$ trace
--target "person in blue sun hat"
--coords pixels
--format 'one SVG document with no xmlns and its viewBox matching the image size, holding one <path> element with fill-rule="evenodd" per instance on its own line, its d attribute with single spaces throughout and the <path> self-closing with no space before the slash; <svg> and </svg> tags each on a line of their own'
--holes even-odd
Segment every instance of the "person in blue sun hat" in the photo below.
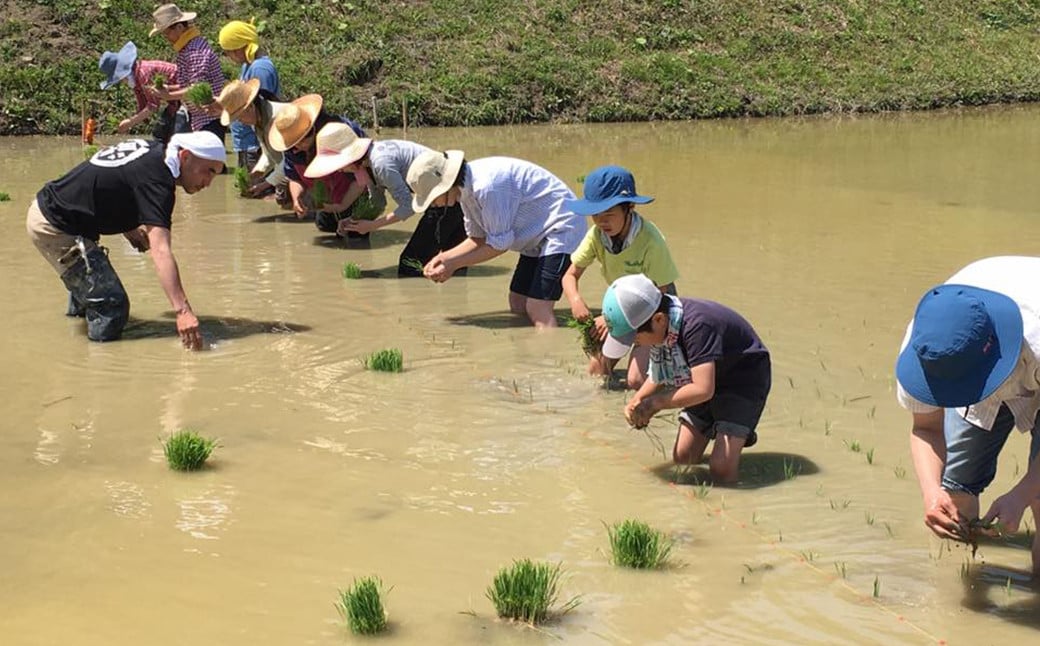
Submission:
<svg viewBox="0 0 1040 646">
<path fill-rule="evenodd" d="M 562 280 L 563 291 L 568 300 L 573 318 L 582 321 L 593 317 L 579 290 L 579 281 L 585 270 L 595 262 L 599 262 L 602 275 L 607 284 L 624 275 L 643 273 L 666 293 L 676 295 L 675 284 L 679 274 L 662 234 L 656 226 L 636 212 L 635 205 L 649 204 L 654 198 L 637 194 L 634 176 L 629 170 L 614 164 L 595 168 L 585 179 L 583 199 L 570 200 L 564 204 L 578 215 L 591 217 L 593 226 L 587 232 L 577 250 L 571 254 L 571 264 Z M 603 315 L 594 318 L 594 337 L 603 343 L 600 351 L 593 351 L 589 359 L 588 374 L 609 376 L 620 359 L 629 353 L 630 346 L 619 344 L 609 337 Z M 631 349 L 625 385 L 631 389 L 638 389 L 645 379 L 650 347 L 642 346 Z"/>
<path fill-rule="evenodd" d="M 1040 257 L 992 257 L 969 264 L 944 283 L 925 292 L 907 329 L 895 367 L 898 403 L 913 414 L 911 453 L 925 507 L 925 524 L 938 537 L 970 542 L 976 532 L 1016 532 L 1026 507 L 1031 507 L 1035 519 L 1040 518 L 1040 283 Z M 995 499 L 985 516 L 979 519 L 979 496 L 996 476 L 997 460 L 1013 428 L 1031 435 L 1028 469 L 1009 491 Z M 1040 539 L 1034 538 L 1032 549 L 1033 576 L 1040 576 Z"/>
<path fill-rule="evenodd" d="M 771 386 L 771 360 L 769 352 L 750 323 L 730 307 L 709 300 L 677 297 L 665 294 L 644 274 L 624 275 L 613 282 L 604 295 L 602 311 L 612 339 L 622 345 L 650 346 L 648 377 L 624 409 L 626 420 L 635 428 L 642 428 L 661 410 L 679 408 L 679 425 L 673 451 L 675 464 L 698 464 L 701 460 L 710 441 L 715 440 L 709 460 L 710 475 L 717 484 L 737 481 L 741 451 L 757 442 L 757 429 Z"/>
<path fill-rule="evenodd" d="M 163 85 L 177 85 L 177 68 L 174 64 L 157 60 L 138 60 L 138 51 L 134 42 L 128 41 L 118 52 L 104 51 L 99 60 L 99 68 L 106 77 L 99 85 L 103 91 L 125 82 L 134 92 L 137 112 L 132 116 L 121 120 L 116 128 L 118 133 L 125 134 L 135 127 L 147 121 L 162 108 L 163 101 L 159 94 L 159 90 Z M 179 102 L 167 102 L 160 121 L 153 129 L 153 136 L 165 143 L 173 133 L 175 117 Z"/>
</svg>

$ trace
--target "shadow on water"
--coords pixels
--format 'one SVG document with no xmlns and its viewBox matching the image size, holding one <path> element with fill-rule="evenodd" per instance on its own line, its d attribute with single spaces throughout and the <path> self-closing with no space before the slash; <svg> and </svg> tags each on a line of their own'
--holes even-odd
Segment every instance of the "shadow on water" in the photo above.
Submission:
<svg viewBox="0 0 1040 646">
<path fill-rule="evenodd" d="M 307 218 L 299 218 L 292 212 L 285 212 L 253 218 L 252 222 L 257 223 L 311 223 L 313 226 L 313 217 Z"/>
<path fill-rule="evenodd" d="M 812 460 L 796 454 L 777 452 L 757 452 L 752 449 L 742 453 L 739 467 L 740 477 L 737 483 L 730 485 L 718 485 L 738 489 L 756 489 L 775 485 L 799 477 L 819 473 L 819 468 Z M 681 485 L 712 484 L 707 463 L 679 466 L 668 461 L 652 468 L 652 472 L 665 482 Z"/>
<path fill-rule="evenodd" d="M 961 604 L 966 609 L 994 616 L 1010 622 L 1034 629 L 1040 629 L 1040 583 L 1033 580 L 1030 571 L 1000 567 L 984 564 L 979 566 L 966 566 L 962 571 L 962 580 L 965 595 Z"/>
<path fill-rule="evenodd" d="M 382 230 L 371 233 L 367 238 L 338 237 L 334 234 L 316 235 L 312 242 L 314 246 L 338 249 L 375 249 L 404 244 L 410 239 L 411 233 L 407 231 L 391 230 Z"/>
<path fill-rule="evenodd" d="M 447 321 L 455 325 L 480 327 L 488 329 L 502 329 L 532 327 L 529 319 L 524 315 L 514 313 L 508 310 L 481 313 L 460 315 L 447 317 Z"/>
<path fill-rule="evenodd" d="M 236 339 L 262 334 L 289 334 L 308 331 L 313 329 L 309 326 L 281 321 L 259 321 L 238 317 L 223 317 L 202 315 L 198 317 L 201 331 L 207 342 Z M 131 317 L 122 335 L 122 339 L 127 340 L 154 338 L 177 337 L 176 327 L 172 322 L 176 317 L 174 313 L 170 312 L 164 315 L 165 320 L 144 320 Z"/>
</svg>

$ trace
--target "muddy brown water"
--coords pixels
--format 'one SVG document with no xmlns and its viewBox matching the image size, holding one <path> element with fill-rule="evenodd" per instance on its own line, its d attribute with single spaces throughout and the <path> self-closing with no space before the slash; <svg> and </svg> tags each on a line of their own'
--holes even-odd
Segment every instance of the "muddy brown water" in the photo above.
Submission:
<svg viewBox="0 0 1040 646">
<path fill-rule="evenodd" d="M 741 487 L 707 490 L 676 474 L 646 436 L 628 430 L 619 413 L 626 396 L 589 379 L 572 330 L 538 334 L 504 314 L 511 255 L 442 285 L 389 277 L 410 225 L 379 231 L 368 250 L 333 246 L 310 225 L 280 217 L 274 203 L 237 200 L 226 177 L 198 196 L 179 195 L 173 242 L 191 302 L 202 317 L 209 352 L 182 352 L 149 259 L 113 237 L 110 254 L 131 296 L 134 321 L 124 342 L 88 344 L 82 323 L 64 318 L 63 288 L 24 235 L 25 208 L 39 186 L 80 160 L 80 145 L 69 138 L 0 139 L 0 189 L 13 195 L 0 209 L 4 317 L 0 451 L 0 632 L 4 644 L 339 644 L 351 640 L 332 604 L 357 576 L 379 575 L 392 590 L 386 598 L 394 643 L 711 643 L 992 643 L 1036 638 L 1040 598 L 1021 573 L 1030 564 L 1024 541 L 983 545 L 968 576 L 961 575 L 969 550 L 933 539 L 926 529 L 908 451 L 908 416 L 894 402 L 892 366 L 901 334 L 920 292 L 976 257 L 1039 251 L 1040 109 L 1020 108 L 858 118 L 409 131 L 411 137 L 435 147 L 462 147 L 470 158 L 505 153 L 539 162 L 580 190 L 578 177 L 603 162 L 633 168 L 641 191 L 658 199 L 641 211 L 663 229 L 682 274 L 679 291 L 724 301 L 750 318 L 774 354 L 774 389 L 756 447 L 745 454 Z M 563 562 L 567 575 L 561 594 L 583 600 L 577 610 L 538 631 L 500 623 L 484 593 L 496 570 L 521 556 Z M 605 523 L 639 518 L 674 535 L 677 567 L 661 572 L 625 572 L 608 565 Z M 186 426 L 221 440 L 210 469 L 190 476 L 167 471 L 158 438 Z M 1014 435 L 984 506 L 1026 467 L 1027 441 Z M 407 371 L 395 376 L 365 372 L 358 358 L 390 345 L 403 349 Z M 597 303 L 605 287 L 596 271 L 581 281 L 588 302 Z M 650 428 L 670 447 L 675 420 L 659 418 Z M 359 282 L 340 277 L 345 260 L 372 272 Z M 784 461 L 799 474 L 785 480 Z"/>
</svg>

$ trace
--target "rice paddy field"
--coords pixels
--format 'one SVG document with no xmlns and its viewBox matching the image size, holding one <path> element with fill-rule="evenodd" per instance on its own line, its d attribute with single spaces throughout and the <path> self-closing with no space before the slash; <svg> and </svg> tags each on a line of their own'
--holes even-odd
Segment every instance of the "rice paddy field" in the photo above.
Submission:
<svg viewBox="0 0 1040 646">
<path fill-rule="evenodd" d="M 894 402 L 893 362 L 919 294 L 976 258 L 1040 250 L 1035 171 L 1040 165 L 1040 109 L 1028 106 L 874 117 L 459 129 L 409 129 L 409 137 L 437 148 L 462 148 L 470 159 L 501 153 L 536 161 L 580 191 L 579 177 L 604 162 L 626 165 L 655 202 L 640 210 L 663 230 L 681 273 L 678 292 L 723 301 L 750 319 L 773 354 L 773 390 L 756 446 L 745 453 L 739 485 L 727 488 L 704 485 L 705 466 L 677 472 L 668 461 L 676 420 L 662 415 L 645 432 L 630 431 L 620 414 L 627 395 L 587 376 L 577 330 L 534 331 L 508 314 L 506 295 L 515 255 L 509 254 L 442 285 L 396 277 L 397 258 L 415 221 L 374 232 L 366 246 L 338 241 L 266 202 L 240 199 L 230 174 L 196 196 L 179 195 L 173 230 L 174 251 L 209 348 L 195 355 L 180 350 L 173 319 L 150 262 L 118 237 L 104 241 L 132 300 L 132 323 L 120 343 L 89 344 L 81 322 L 64 318 L 65 290 L 25 236 L 24 215 L 36 189 L 83 159 L 80 142 L 66 138 L 0 138 L 0 221 L 4 316 L 0 450 L 0 633 L 5 644 L 336 644 L 354 642 L 342 593 L 369 576 L 378 580 L 387 621 L 386 643 L 459 644 L 974 644 L 1028 642 L 1040 626 L 1040 594 L 1028 575 L 1032 517 L 1019 535 L 970 547 L 938 541 L 927 530 L 909 454 L 909 415 Z M 560 566 L 557 607 L 578 604 L 535 628 L 499 619 L 488 590 L 500 569 L 527 558 Z M 671 547 L 664 568 L 634 569 L 614 566 L 608 527 L 633 518 L 665 533 Z M 218 442 L 200 471 L 168 469 L 162 440 L 185 428 Z M 1028 440 L 1017 433 L 1009 440 L 984 508 L 1026 469 Z M 400 349 L 401 372 L 365 369 L 367 357 Z M 588 303 L 597 305 L 606 286 L 595 270 L 580 281 Z M 346 263 L 358 265 L 360 278 L 344 279 Z"/>
</svg>

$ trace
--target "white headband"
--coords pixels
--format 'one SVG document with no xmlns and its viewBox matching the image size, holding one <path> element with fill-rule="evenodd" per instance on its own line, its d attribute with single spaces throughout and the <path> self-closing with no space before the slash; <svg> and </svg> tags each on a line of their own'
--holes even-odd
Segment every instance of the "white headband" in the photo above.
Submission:
<svg viewBox="0 0 1040 646">
<path fill-rule="evenodd" d="M 212 132 L 203 130 L 187 133 L 174 134 L 167 145 L 165 156 L 166 163 L 174 177 L 180 177 L 180 164 L 179 153 L 182 149 L 190 152 L 195 156 L 207 160 L 225 162 L 226 154 L 223 141 Z"/>
</svg>

